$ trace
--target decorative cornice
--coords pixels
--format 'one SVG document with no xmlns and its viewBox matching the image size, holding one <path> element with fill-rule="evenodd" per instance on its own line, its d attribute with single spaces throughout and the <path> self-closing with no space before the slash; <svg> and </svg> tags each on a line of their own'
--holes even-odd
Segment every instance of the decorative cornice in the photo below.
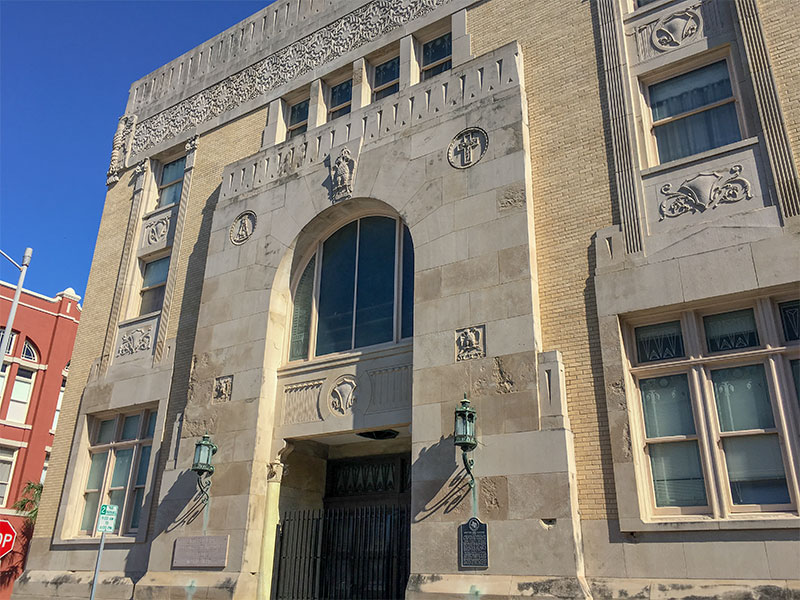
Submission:
<svg viewBox="0 0 800 600">
<path fill-rule="evenodd" d="M 266 93 L 389 32 L 431 12 L 439 6 L 446 4 L 451 0 L 374 0 L 325 27 L 291 44 L 220 82 L 137 124 L 131 146 L 131 154 L 137 155 L 156 145 L 237 107 Z"/>
</svg>

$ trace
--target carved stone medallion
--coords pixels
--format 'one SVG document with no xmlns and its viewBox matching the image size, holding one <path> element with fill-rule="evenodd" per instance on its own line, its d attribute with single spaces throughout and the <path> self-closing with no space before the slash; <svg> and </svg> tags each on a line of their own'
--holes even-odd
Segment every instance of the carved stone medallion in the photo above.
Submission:
<svg viewBox="0 0 800 600">
<path fill-rule="evenodd" d="M 339 156 L 332 162 L 330 167 L 331 189 L 331 201 L 333 204 L 348 199 L 352 196 L 353 188 L 353 183 L 356 165 L 356 161 L 352 156 L 348 148 L 344 147 Z"/>
<path fill-rule="evenodd" d="M 252 211 L 248 210 L 243 212 L 234 219 L 230 229 L 230 240 L 235 245 L 240 245 L 245 243 L 252 235 L 255 229 L 257 220 L 256 214 Z"/>
<path fill-rule="evenodd" d="M 117 358 L 135 354 L 139 352 L 146 351 L 151 348 L 152 340 L 152 327 L 144 328 L 137 328 L 122 335 L 119 346 L 116 353 Z"/>
<path fill-rule="evenodd" d="M 345 416 L 353 413 L 353 408 L 356 402 L 356 389 L 357 385 L 355 376 L 350 375 L 345 375 L 338 378 L 331 389 L 328 400 L 328 402 L 331 413 L 337 416 Z"/>
<path fill-rule="evenodd" d="M 150 222 L 145 225 L 145 239 L 146 245 L 150 246 L 159 243 L 165 239 L 169 230 L 171 215 L 169 214 Z"/>
<path fill-rule="evenodd" d="M 484 155 L 488 147 L 488 135 L 483 129 L 476 127 L 470 127 L 458 133 L 454 138 L 450 144 L 447 151 L 447 157 L 449 162 L 454 168 L 461 169 L 469 168 L 478 162 Z"/>
<path fill-rule="evenodd" d="M 231 399 L 233 379 L 233 375 L 229 375 L 215 378 L 212 400 L 213 404 L 228 403 Z"/>
<path fill-rule="evenodd" d="M 674 49 L 691 40 L 697 35 L 701 28 L 702 22 L 700 14 L 696 9 L 698 7 L 692 7 L 669 15 L 659 20 L 653 29 L 651 36 L 652 43 L 655 48 L 661 51 Z"/>
<path fill-rule="evenodd" d="M 479 325 L 456 330 L 455 335 L 456 357 L 456 361 L 461 361 L 486 357 L 485 334 L 485 325 Z"/>
<path fill-rule="evenodd" d="M 717 205 L 727 203 L 734 203 L 744 199 L 748 200 L 752 198 L 750 182 L 740 176 L 743 169 L 741 165 L 736 164 L 731 167 L 728 175 L 723 172 L 700 173 L 691 178 L 684 181 L 675 192 L 671 191 L 673 187 L 669 182 L 661 187 L 660 193 L 666 197 L 659 204 L 660 221 L 667 217 L 674 218 L 686 213 L 704 212 L 708 208 L 714 209 Z"/>
</svg>

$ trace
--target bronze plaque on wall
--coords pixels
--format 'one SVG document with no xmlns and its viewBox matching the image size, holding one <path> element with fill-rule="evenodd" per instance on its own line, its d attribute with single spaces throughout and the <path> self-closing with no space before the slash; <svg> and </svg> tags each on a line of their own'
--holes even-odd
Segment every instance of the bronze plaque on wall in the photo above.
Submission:
<svg viewBox="0 0 800 600">
<path fill-rule="evenodd" d="M 489 555 L 488 550 L 488 534 L 487 525 L 474 517 L 459 526 L 459 567 L 463 569 L 481 569 L 488 568 Z"/>
</svg>

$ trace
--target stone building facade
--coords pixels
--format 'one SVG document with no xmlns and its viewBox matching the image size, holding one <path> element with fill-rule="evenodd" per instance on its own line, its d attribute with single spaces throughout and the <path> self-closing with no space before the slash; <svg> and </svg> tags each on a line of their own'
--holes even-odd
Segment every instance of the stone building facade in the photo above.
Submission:
<svg viewBox="0 0 800 600">
<path fill-rule="evenodd" d="M 113 144 L 106 202 L 62 415 L 48 480 L 26 572 L 14 591 L 17 598 L 86 597 L 99 543 L 95 528 L 99 503 L 120 505 L 119 529 L 106 540 L 98 598 L 466 597 L 788 597 L 798 593 L 800 294 L 798 283 L 800 48 L 792 39 L 799 20 L 781 0 L 369 0 L 294 0 L 273 4 L 133 84 Z M 473 485 L 452 439 L 454 411 L 465 393 L 478 415 Z M 206 498 L 191 470 L 195 443 L 205 432 L 218 447 Z M 461 541 L 472 516 L 487 526 L 488 565 Z"/>
</svg>

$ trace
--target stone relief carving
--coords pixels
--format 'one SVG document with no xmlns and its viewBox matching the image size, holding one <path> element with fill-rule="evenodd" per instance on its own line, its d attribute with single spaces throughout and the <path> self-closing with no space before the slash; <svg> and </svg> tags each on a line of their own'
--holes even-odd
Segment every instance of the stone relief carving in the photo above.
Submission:
<svg viewBox="0 0 800 600">
<path fill-rule="evenodd" d="M 240 245 L 245 243 L 252 235 L 255 229 L 257 220 L 256 214 L 252 211 L 247 210 L 243 212 L 234 219 L 230 229 L 229 235 L 231 242 L 235 245 Z"/>
<path fill-rule="evenodd" d="M 170 226 L 171 214 L 167 214 L 151 222 L 146 223 L 145 228 L 145 242 L 148 246 L 157 244 L 163 241 L 167 236 Z"/>
<path fill-rule="evenodd" d="M 411 406 L 412 365 L 403 365 L 394 367 L 385 368 L 368 371 L 371 383 L 371 391 L 369 403 L 366 413 L 374 413 L 393 410 Z"/>
<path fill-rule="evenodd" d="M 150 350 L 152 343 L 152 327 L 145 328 L 138 328 L 123 334 L 118 348 L 116 353 L 116 357 L 122 357 L 135 354 L 139 352 Z"/>
<path fill-rule="evenodd" d="M 488 135 L 483 129 L 476 127 L 470 127 L 458 133 L 454 138 L 450 144 L 447 151 L 447 157 L 449 162 L 454 168 L 461 169 L 469 168 L 478 162 L 483 156 L 487 150 L 489 142 Z"/>
<path fill-rule="evenodd" d="M 456 361 L 461 361 L 486 357 L 485 334 L 485 325 L 479 325 L 456 330 L 455 334 L 456 348 Z"/>
<path fill-rule="evenodd" d="M 318 405 L 320 393 L 324 380 L 316 380 L 294 384 L 284 386 L 284 424 L 293 424 L 313 422 L 321 420 Z"/>
<path fill-rule="evenodd" d="M 333 204 L 348 199 L 352 196 L 354 175 L 356 166 L 356 162 L 353 158 L 348 148 L 344 147 L 337 159 L 330 165 L 331 191 L 331 201 Z"/>
<path fill-rule="evenodd" d="M 119 181 L 121 172 L 124 167 L 129 139 L 132 132 L 135 121 L 135 115 L 123 115 L 119 120 L 117 129 L 113 138 L 112 149 L 109 168 L 107 174 L 107 186 Z"/>
<path fill-rule="evenodd" d="M 212 403 L 219 404 L 228 402 L 231 400 L 233 380 L 233 375 L 228 375 L 215 378 L 213 393 L 212 398 Z"/>
<path fill-rule="evenodd" d="M 147 168 L 147 163 L 148 163 L 147 159 L 143 159 L 137 163 L 133 171 L 134 176 L 141 176 L 146 172 Z"/>
<path fill-rule="evenodd" d="M 357 385 L 355 377 L 350 375 L 345 375 L 338 378 L 331 389 L 328 400 L 328 404 L 331 411 L 334 415 L 341 416 L 352 414 L 353 408 L 356 402 L 356 391 Z"/>
<path fill-rule="evenodd" d="M 388 2 L 384 0 L 374 0 L 339 19 L 214 85 L 139 123 L 135 129 L 131 152 L 137 154 L 268 92 L 395 29 L 429 13 L 439 6 L 446 4 L 451 0 L 405 0 L 401 2 Z"/>
<path fill-rule="evenodd" d="M 641 60 L 647 60 L 697 40 L 704 36 L 714 35 L 724 29 L 716 0 L 705 0 L 640 26 L 636 30 L 636 36 L 638 55 Z"/>
<path fill-rule="evenodd" d="M 751 183 L 741 176 L 742 165 L 737 164 L 732 166 L 727 174 L 723 171 L 707 173 L 701 173 L 683 182 L 675 192 L 671 191 L 673 187 L 669 182 L 661 187 L 660 193 L 666 196 L 659 205 L 660 220 L 677 217 L 686 213 L 704 212 L 708 208 L 714 209 L 718 204 L 733 203 L 752 198 Z"/>
<path fill-rule="evenodd" d="M 185 147 L 186 152 L 192 152 L 196 150 L 198 146 L 199 140 L 199 135 L 195 135 L 186 142 Z"/>
</svg>

